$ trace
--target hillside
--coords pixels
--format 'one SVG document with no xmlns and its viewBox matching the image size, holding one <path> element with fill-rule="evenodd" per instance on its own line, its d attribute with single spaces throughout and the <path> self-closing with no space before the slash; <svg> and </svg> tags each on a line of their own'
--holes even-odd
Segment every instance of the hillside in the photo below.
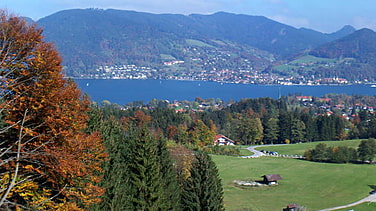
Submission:
<svg viewBox="0 0 376 211">
<path fill-rule="evenodd" d="M 283 61 L 282 60 L 275 62 L 273 68 L 269 69 L 270 72 L 280 75 L 286 75 L 295 77 L 295 80 L 306 81 L 311 81 L 307 83 L 316 84 L 346 83 L 351 82 L 374 82 L 376 78 L 376 73 L 375 69 L 376 65 L 376 32 L 369 29 L 361 29 L 339 39 L 324 44 L 309 51 Z M 342 30 L 351 30 L 350 28 L 346 27 Z"/>
<path fill-rule="evenodd" d="M 374 57 L 376 53 L 376 32 L 369 29 L 364 28 L 342 38 L 326 44 L 312 50 L 309 54 L 316 56 L 316 57 L 333 58 L 347 57 L 359 59 L 364 60 L 370 57 Z"/>
<path fill-rule="evenodd" d="M 359 79 L 366 79 L 372 81 L 376 78 L 376 73 L 375 69 L 376 63 L 376 32 L 369 29 L 361 29 L 345 37 L 323 45 L 311 51 L 309 54 L 314 56 L 323 58 L 336 59 L 337 63 L 328 67 L 319 69 L 318 71 L 335 74 L 335 76 L 340 77 L 349 78 L 354 80 Z"/>
<path fill-rule="evenodd" d="M 74 9 L 59 12 L 39 20 L 37 24 L 44 28 L 44 33 L 48 41 L 54 42 L 64 58 L 64 63 L 67 67 L 68 74 L 77 76 L 81 74 L 95 73 L 95 69 L 102 65 L 118 65 L 131 64 L 159 69 L 165 69 L 164 62 L 185 61 L 176 68 L 167 68 L 165 75 L 179 75 L 188 70 L 198 71 L 203 69 L 209 71 L 230 68 L 239 71 L 246 69 L 254 71 L 262 71 L 277 59 L 303 50 L 310 49 L 352 32 L 350 28 L 331 34 L 326 34 L 311 30 L 294 28 L 277 22 L 261 16 L 240 15 L 221 12 L 210 15 L 196 15 L 154 14 L 120 10 Z"/>
</svg>

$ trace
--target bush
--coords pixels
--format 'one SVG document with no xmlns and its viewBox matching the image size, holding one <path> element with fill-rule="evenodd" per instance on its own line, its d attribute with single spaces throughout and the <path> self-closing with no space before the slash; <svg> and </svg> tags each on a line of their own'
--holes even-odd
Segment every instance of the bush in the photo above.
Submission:
<svg viewBox="0 0 376 211">
<path fill-rule="evenodd" d="M 232 156 L 239 156 L 240 152 L 240 151 L 237 147 L 233 146 L 220 146 L 216 145 L 214 146 L 205 146 L 203 149 L 203 151 L 209 154 L 223 155 Z"/>
<path fill-rule="evenodd" d="M 306 160 L 309 160 L 319 162 L 324 162 L 343 163 L 347 163 L 353 161 L 357 161 L 358 157 L 357 155 L 357 151 L 353 148 L 345 146 L 335 147 L 327 147 L 327 145 L 323 143 L 319 143 L 315 148 L 310 150 L 306 150 L 305 154 Z"/>
</svg>

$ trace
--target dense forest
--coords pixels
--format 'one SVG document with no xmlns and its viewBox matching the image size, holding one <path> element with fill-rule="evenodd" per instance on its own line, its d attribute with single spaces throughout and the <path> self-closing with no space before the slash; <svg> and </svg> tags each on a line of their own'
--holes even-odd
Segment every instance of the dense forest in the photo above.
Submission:
<svg viewBox="0 0 376 211">
<path fill-rule="evenodd" d="M 201 147 L 212 144 L 213 138 L 216 134 L 222 134 L 232 139 L 238 144 L 274 144 L 307 142 L 350 139 L 376 137 L 376 118 L 373 108 L 376 102 L 376 98 L 372 96 L 350 96 L 342 94 L 329 94 L 319 98 L 310 98 L 311 102 L 302 101 L 298 96 L 287 96 L 277 100 L 270 98 L 246 99 L 226 106 L 220 101 L 209 100 L 202 103 L 202 99 L 198 99 L 202 104 L 215 104 L 207 110 L 177 110 L 170 108 L 165 104 L 153 102 L 153 107 L 149 104 L 143 106 L 139 103 L 125 109 L 117 104 L 103 104 L 102 109 L 109 116 L 114 116 L 125 121 L 140 116 L 147 116 L 150 121 L 150 127 L 160 132 L 164 137 L 178 144 L 186 144 Z M 199 102 L 191 102 L 198 104 Z"/>
</svg>

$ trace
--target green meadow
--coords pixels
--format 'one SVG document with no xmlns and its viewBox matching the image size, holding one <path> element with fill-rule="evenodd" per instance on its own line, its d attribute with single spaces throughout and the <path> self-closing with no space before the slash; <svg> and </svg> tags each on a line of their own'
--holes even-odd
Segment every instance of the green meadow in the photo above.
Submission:
<svg viewBox="0 0 376 211">
<path fill-rule="evenodd" d="M 307 211 L 328 208 L 348 204 L 366 197 L 372 189 L 369 187 L 376 184 L 376 166 L 367 164 L 342 164 L 318 163 L 295 159 L 266 157 L 248 159 L 235 157 L 214 155 L 212 157 L 218 167 L 220 176 L 224 187 L 225 203 L 226 210 L 238 210 L 267 211 L 282 210 L 287 204 L 296 203 L 307 208 Z M 235 180 L 262 180 L 261 176 L 267 174 L 280 174 L 283 179 L 279 181 L 279 185 L 268 187 L 239 188 L 232 182 Z M 293 152 L 300 151 L 304 152 L 307 147 L 311 147 L 310 144 L 295 144 L 303 149 L 291 149 Z M 366 205 L 368 204 L 356 206 L 361 210 L 366 210 L 375 204 Z"/>
<path fill-rule="evenodd" d="M 278 152 L 279 154 L 292 155 L 303 155 L 306 150 L 315 148 L 317 144 L 321 143 L 325 143 L 328 146 L 336 147 L 340 146 L 344 146 L 351 147 L 356 149 L 359 145 L 361 141 L 362 140 L 349 140 L 345 141 L 331 141 L 317 142 L 313 142 L 298 144 L 293 144 L 285 145 L 277 146 L 279 145 L 262 147 L 257 148 L 257 150 L 261 150 L 274 151 Z"/>
</svg>

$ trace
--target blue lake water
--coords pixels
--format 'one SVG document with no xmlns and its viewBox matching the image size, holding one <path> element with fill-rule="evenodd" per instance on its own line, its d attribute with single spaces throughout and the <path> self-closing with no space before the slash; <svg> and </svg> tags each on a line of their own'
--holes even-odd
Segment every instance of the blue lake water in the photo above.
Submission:
<svg viewBox="0 0 376 211">
<path fill-rule="evenodd" d="M 350 95 L 356 94 L 365 95 L 376 95 L 376 89 L 368 85 L 329 86 L 309 86 L 305 85 L 285 86 L 248 85 L 246 84 L 223 84 L 214 82 L 192 81 L 146 80 L 117 80 L 95 79 L 77 79 L 76 81 L 83 92 L 88 94 L 93 101 L 100 102 L 104 100 L 108 100 L 113 103 L 124 105 L 129 102 L 138 101 L 148 102 L 152 99 L 175 100 L 186 100 L 193 101 L 196 97 L 200 97 L 204 99 L 213 98 L 219 98 L 225 101 L 231 99 L 237 101 L 244 98 L 250 98 L 269 97 L 277 99 L 279 95 L 284 96 L 291 94 L 299 93 L 302 95 L 308 95 L 320 97 L 328 93 L 344 93 Z"/>
</svg>

